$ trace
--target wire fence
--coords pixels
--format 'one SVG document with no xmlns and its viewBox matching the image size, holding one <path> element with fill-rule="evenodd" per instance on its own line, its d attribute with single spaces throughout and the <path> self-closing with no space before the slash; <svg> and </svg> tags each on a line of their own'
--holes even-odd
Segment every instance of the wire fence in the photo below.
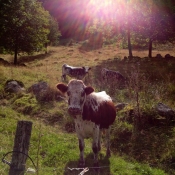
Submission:
<svg viewBox="0 0 175 175">
<path fill-rule="evenodd" d="M 42 168 L 38 169 L 34 162 L 30 156 L 22 152 L 18 151 L 9 151 L 11 152 L 7 152 L 6 155 L 5 153 L 2 159 L 2 161 L 3 163 L 8 165 L 11 166 L 11 162 L 7 160 L 6 159 L 7 155 L 14 153 L 17 153 L 22 154 L 26 156 L 28 157 L 26 158 L 29 158 L 32 163 L 32 164 L 34 168 L 27 168 L 25 171 L 25 173 L 29 173 L 36 174 L 34 173 L 38 174 L 37 171 L 39 171 L 43 170 L 53 172 L 58 170 L 58 171 L 62 169 L 63 171 L 63 168 L 50 168 L 52 167 Z M 67 167 L 66 170 L 71 172 L 75 171 L 80 174 L 77 175 L 83 175 L 87 172 L 93 169 L 94 170 L 98 171 L 100 169 L 105 168 L 109 168 L 109 166 L 100 166 L 98 167 L 92 167 L 78 168 L 72 167 L 74 168 Z M 65 171 L 65 168 L 64 169 Z M 78 172 L 79 171 L 81 172 Z"/>
</svg>

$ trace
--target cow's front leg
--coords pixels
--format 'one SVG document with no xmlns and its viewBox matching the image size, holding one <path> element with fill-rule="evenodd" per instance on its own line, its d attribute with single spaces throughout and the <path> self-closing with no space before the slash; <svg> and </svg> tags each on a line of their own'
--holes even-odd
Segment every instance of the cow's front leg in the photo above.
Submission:
<svg viewBox="0 0 175 175">
<path fill-rule="evenodd" d="M 66 81 L 66 74 L 63 74 L 62 77 L 62 81 Z"/>
<path fill-rule="evenodd" d="M 84 154 L 84 150 L 85 144 L 84 143 L 84 139 L 80 138 L 82 139 L 79 139 L 79 143 L 80 157 L 78 167 L 84 167 L 85 165 Z"/>
</svg>

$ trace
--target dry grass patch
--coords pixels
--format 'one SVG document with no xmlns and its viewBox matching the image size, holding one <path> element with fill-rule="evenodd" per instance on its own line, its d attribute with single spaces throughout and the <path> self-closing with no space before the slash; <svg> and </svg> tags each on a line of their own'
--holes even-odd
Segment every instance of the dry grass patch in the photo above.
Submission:
<svg viewBox="0 0 175 175">
<path fill-rule="evenodd" d="M 175 60 L 157 59 L 145 59 L 135 58 L 131 60 L 124 60 L 123 57 L 128 55 L 128 50 L 121 49 L 115 45 L 107 45 L 99 49 L 88 51 L 79 50 L 80 44 L 70 46 L 48 47 L 48 54 L 39 53 L 33 56 L 20 56 L 19 61 L 24 63 L 27 67 L 4 66 L 0 65 L 0 90 L 3 90 L 2 83 L 9 79 L 15 79 L 24 83 L 26 89 L 39 81 L 44 81 L 48 83 L 51 89 L 44 95 L 48 96 L 56 91 L 56 85 L 61 79 L 61 68 L 64 63 L 74 66 L 89 66 L 93 68 L 90 72 L 90 77 L 86 77 L 85 83 L 93 86 L 98 91 L 105 90 L 110 93 L 115 102 L 127 102 L 135 107 L 136 101 L 136 93 L 141 103 L 149 103 L 143 107 L 147 111 L 146 115 L 152 116 L 148 113 L 152 104 L 162 100 L 173 106 L 175 105 L 172 96 L 175 92 L 175 87 L 173 83 L 175 78 Z M 77 140 L 74 134 L 67 134 L 67 132 L 74 132 L 73 120 L 69 116 L 67 112 L 67 105 L 65 101 L 53 101 L 46 103 L 40 103 L 30 94 L 17 97 L 13 96 L 2 100 L 0 108 L 1 112 L 0 116 L 3 124 L 3 134 L 9 130 L 10 140 L 2 146 L 3 154 L 9 150 L 3 148 L 11 149 L 10 143 L 12 139 L 12 133 L 15 129 L 14 121 L 21 119 L 32 120 L 42 132 L 40 154 L 38 155 L 40 163 L 40 167 L 55 169 L 55 174 L 72 174 L 72 172 L 67 172 L 67 166 L 73 167 L 77 164 L 78 152 Z M 157 128 L 144 131 L 146 137 L 141 137 L 141 141 L 136 139 L 136 150 L 130 141 L 133 127 L 133 123 L 127 121 L 129 110 L 121 111 L 117 118 L 116 122 L 113 126 L 111 143 L 113 152 L 112 159 L 101 161 L 102 165 L 109 165 L 108 171 L 99 173 L 103 175 L 110 174 L 121 174 L 125 171 L 125 174 L 143 174 L 143 169 L 146 174 L 161 174 L 160 171 L 164 174 L 161 170 L 156 172 L 150 172 L 152 167 L 146 167 L 134 163 L 132 164 L 127 156 L 128 161 L 122 161 L 117 154 L 126 155 L 129 153 L 130 157 L 137 159 L 148 164 L 151 163 L 167 170 L 168 166 L 165 167 L 161 166 L 162 160 L 166 163 L 171 162 L 174 166 L 174 149 L 170 149 L 174 142 L 169 139 L 171 135 Z M 120 90 L 110 86 L 102 86 L 100 76 L 101 67 L 104 67 L 121 72 L 124 76 L 131 77 L 138 68 L 139 75 L 146 75 L 146 81 L 142 78 L 139 79 L 140 84 L 138 91 L 131 87 Z M 33 130 L 30 153 L 36 162 L 36 152 L 38 137 L 35 126 Z M 132 55 L 143 57 L 147 56 L 147 51 L 134 50 Z M 153 57 L 158 53 L 163 55 L 168 53 L 173 56 L 173 51 L 153 50 Z M 91 143 L 87 148 L 87 160 L 89 167 L 91 164 Z M 41 169 L 41 174 L 53 174 L 53 170 L 51 173 Z M 4 56 L 0 55 L 3 58 L 8 60 L 13 57 Z M 157 146 L 162 153 L 157 155 Z M 171 131 L 173 136 L 175 132 L 174 127 Z M 160 82 L 155 81 L 158 77 Z M 159 137 L 163 140 L 159 142 Z M 104 149 L 101 155 L 103 157 Z M 16 118 L 20 115 L 24 116 Z M 155 134 L 157 129 L 157 136 Z M 2 134 L 2 138 L 5 136 Z M 148 142 L 146 139 L 150 139 Z M 138 150 L 138 145 L 140 146 Z"/>
</svg>

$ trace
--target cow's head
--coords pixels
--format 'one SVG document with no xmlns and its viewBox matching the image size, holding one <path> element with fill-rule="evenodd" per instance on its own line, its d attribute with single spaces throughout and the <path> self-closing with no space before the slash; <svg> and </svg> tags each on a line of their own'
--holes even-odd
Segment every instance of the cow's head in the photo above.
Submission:
<svg viewBox="0 0 175 175">
<path fill-rule="evenodd" d="M 74 80 L 70 80 L 70 82 L 66 85 L 62 83 L 57 84 L 57 88 L 63 93 L 67 93 L 69 99 L 68 100 L 68 112 L 72 115 L 77 115 L 82 114 L 83 106 L 85 102 L 86 98 L 86 96 L 93 92 L 95 90 L 90 86 L 85 86 L 85 84 L 80 80 L 76 80 L 72 79 Z"/>
<path fill-rule="evenodd" d="M 91 70 L 91 67 L 83 67 L 85 66 L 81 67 L 84 69 L 85 73 L 89 73 L 89 70 Z"/>
</svg>

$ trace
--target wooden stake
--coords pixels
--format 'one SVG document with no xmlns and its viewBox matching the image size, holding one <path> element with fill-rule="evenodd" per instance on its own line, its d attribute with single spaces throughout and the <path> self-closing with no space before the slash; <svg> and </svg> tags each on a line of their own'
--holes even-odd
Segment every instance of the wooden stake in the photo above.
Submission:
<svg viewBox="0 0 175 175">
<path fill-rule="evenodd" d="M 14 143 L 14 145 L 11 164 L 10 166 L 9 175 L 24 175 L 25 171 L 25 167 L 28 153 L 30 141 L 31 132 L 32 128 L 32 122 L 28 121 L 18 121 L 15 138 Z"/>
</svg>

